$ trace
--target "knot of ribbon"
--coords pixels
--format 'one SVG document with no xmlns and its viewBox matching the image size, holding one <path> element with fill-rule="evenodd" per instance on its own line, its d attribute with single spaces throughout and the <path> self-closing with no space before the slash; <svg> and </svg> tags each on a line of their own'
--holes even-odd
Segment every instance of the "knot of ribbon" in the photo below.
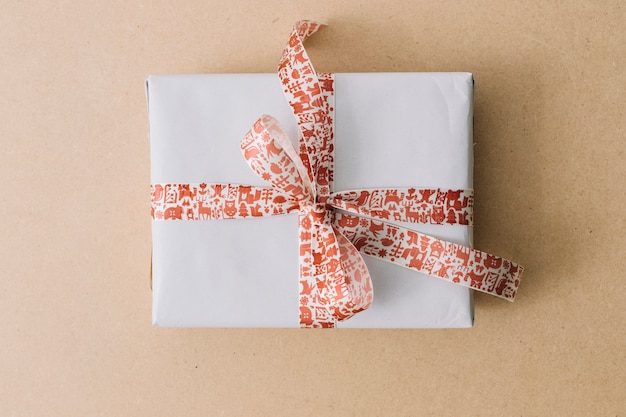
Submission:
<svg viewBox="0 0 626 417">
<path fill-rule="evenodd" d="M 334 172 L 333 153 L 333 75 L 316 73 L 303 46 L 303 41 L 324 26 L 307 20 L 296 23 L 277 70 L 285 95 L 295 115 L 300 132 L 299 149 L 295 149 L 286 133 L 277 120 L 267 115 L 260 117 L 239 144 L 245 159 L 252 170 L 262 179 L 272 184 L 271 188 L 228 184 L 152 184 L 152 214 L 154 219 L 173 220 L 213 220 L 280 215 L 297 211 L 300 243 L 299 258 L 300 326 L 305 327 L 333 327 L 337 321 L 345 320 L 370 306 L 373 299 L 372 281 L 362 254 L 366 255 L 512 301 L 515 297 L 523 270 L 521 266 L 505 259 L 392 224 L 389 220 L 412 223 L 451 224 L 472 225 L 473 194 L 471 190 L 445 190 L 437 188 L 393 188 L 331 192 Z"/>
</svg>

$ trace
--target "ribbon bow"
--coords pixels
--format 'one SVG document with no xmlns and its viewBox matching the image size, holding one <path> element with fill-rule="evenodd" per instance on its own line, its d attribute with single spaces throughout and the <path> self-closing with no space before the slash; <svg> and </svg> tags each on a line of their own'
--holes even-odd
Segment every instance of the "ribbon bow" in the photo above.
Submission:
<svg viewBox="0 0 626 417">
<path fill-rule="evenodd" d="M 244 158 L 255 173 L 272 184 L 271 188 L 226 184 L 152 184 L 153 219 L 183 219 L 183 210 L 187 220 L 205 220 L 255 217 L 298 212 L 300 247 L 300 324 L 304 327 L 333 327 L 337 321 L 344 320 L 369 307 L 373 299 L 372 281 L 361 253 L 404 267 L 512 301 L 515 297 L 523 270 L 518 264 L 480 251 L 388 223 L 389 218 L 399 222 L 472 225 L 473 194 L 471 190 L 448 190 L 425 188 L 400 188 L 331 192 L 333 175 L 333 75 L 316 73 L 303 46 L 303 41 L 324 26 L 307 20 L 296 24 L 281 58 L 278 71 L 285 95 L 296 117 L 300 131 L 299 150 L 294 148 L 284 130 L 274 118 L 264 114 L 240 142 Z"/>
<path fill-rule="evenodd" d="M 324 191 L 312 174 L 312 169 L 307 170 L 292 145 L 287 135 L 277 121 L 270 116 L 263 116 L 255 124 L 253 129 L 246 135 L 241 144 L 245 159 L 253 170 L 263 179 L 267 180 L 299 210 L 300 252 L 300 292 L 301 296 L 300 323 L 306 326 L 330 327 L 337 321 L 344 320 L 369 307 L 373 298 L 371 279 L 364 261 L 359 252 L 334 224 L 335 217 Z"/>
</svg>

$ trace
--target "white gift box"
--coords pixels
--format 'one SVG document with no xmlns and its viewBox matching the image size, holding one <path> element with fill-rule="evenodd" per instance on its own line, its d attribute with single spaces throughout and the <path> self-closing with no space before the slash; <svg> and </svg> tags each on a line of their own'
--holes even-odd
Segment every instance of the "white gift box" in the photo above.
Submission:
<svg viewBox="0 0 626 417">
<path fill-rule="evenodd" d="M 335 73 L 335 156 L 334 191 L 375 188 L 406 187 L 472 188 L 473 155 L 472 145 L 473 79 L 470 73 Z M 298 238 L 297 214 L 281 216 L 227 220 L 152 220 L 153 251 L 152 260 L 153 323 L 158 326 L 189 327 L 299 327 Z M 147 81 L 150 133 L 152 183 L 223 183 L 268 186 L 251 171 L 242 156 L 239 143 L 261 114 L 271 114 L 284 125 L 293 142 L 297 143 L 297 126 L 276 74 L 231 74 L 227 75 L 151 75 Z M 471 289 L 364 256 L 373 281 L 374 301 L 369 309 L 348 320 L 338 323 L 336 327 L 375 328 L 439 328 L 472 327 L 473 307 Z M 397 224 L 471 247 L 471 226 Z"/>
</svg>

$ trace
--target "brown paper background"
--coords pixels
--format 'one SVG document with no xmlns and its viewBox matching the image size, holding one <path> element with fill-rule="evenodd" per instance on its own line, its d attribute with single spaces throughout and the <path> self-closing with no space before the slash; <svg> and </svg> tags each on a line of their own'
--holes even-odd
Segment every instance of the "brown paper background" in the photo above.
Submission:
<svg viewBox="0 0 626 417">
<path fill-rule="evenodd" d="M 626 414 L 625 362 L 626 178 L 624 109 L 625 105 L 626 15 L 622 1 L 423 1 L 261 2 L 92 1 L 4 2 L 0 16 L 0 174 L 2 179 L 0 305 L 0 416 L 367 416 L 622 416 Z M 475 122 L 476 247 L 519 261 L 528 268 L 515 304 L 477 294 L 474 330 L 323 331 L 202 329 L 161 329 L 151 327 L 149 188 L 149 150 L 144 78 L 152 73 L 272 72 L 294 21 L 300 18 L 321 19 L 331 25 L 307 44 L 317 70 L 339 72 L 374 71 L 473 71 L 476 81 Z"/>
</svg>

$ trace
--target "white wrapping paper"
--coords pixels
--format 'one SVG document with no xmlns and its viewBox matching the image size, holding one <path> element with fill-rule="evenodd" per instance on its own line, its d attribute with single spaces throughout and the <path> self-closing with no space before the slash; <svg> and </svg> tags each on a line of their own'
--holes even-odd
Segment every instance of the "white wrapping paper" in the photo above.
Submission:
<svg viewBox="0 0 626 417">
<path fill-rule="evenodd" d="M 472 188 L 472 117 L 473 79 L 469 73 L 367 73 L 363 74 L 335 74 L 335 191 L 381 187 L 411 187 Z M 249 218 L 242 220 L 176 221 L 152 220 L 153 247 L 153 324 L 160 326 L 191 327 L 298 327 L 298 241 L 297 214 L 267 218 Z M 173 75 L 151 76 L 148 80 L 152 183 L 224 183 L 266 186 L 250 169 L 241 155 L 239 142 L 261 114 L 271 114 L 281 122 L 296 144 L 297 126 L 275 74 L 240 74 L 236 75 Z M 448 327 L 471 327 L 473 320 L 472 296 L 469 289 L 364 256 L 374 283 L 374 302 L 369 309 L 346 321 L 338 323 L 337 327 L 381 328 Z M 471 227 L 458 225 L 421 225 L 397 223 L 408 228 L 466 245 L 471 245 Z"/>
</svg>

